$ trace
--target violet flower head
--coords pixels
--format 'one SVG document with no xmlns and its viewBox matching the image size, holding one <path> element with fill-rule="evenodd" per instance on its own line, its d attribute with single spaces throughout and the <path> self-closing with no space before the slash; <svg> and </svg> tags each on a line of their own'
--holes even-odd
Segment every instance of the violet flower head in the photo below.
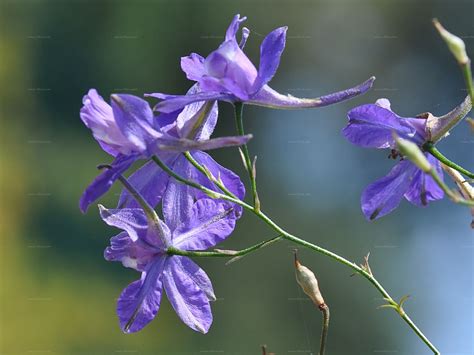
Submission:
<svg viewBox="0 0 474 355">
<path fill-rule="evenodd" d="M 246 42 L 250 32 L 247 28 L 243 28 L 241 42 L 237 42 L 236 36 L 241 24 L 247 19 L 236 14 L 227 30 L 224 42 L 214 51 L 205 58 L 195 53 L 181 59 L 181 67 L 189 79 L 198 83 L 201 91 L 191 95 L 170 95 L 159 93 L 154 93 L 149 95 L 163 100 L 155 106 L 155 110 L 162 112 L 173 112 L 192 102 L 219 100 L 231 102 L 244 102 L 248 104 L 285 109 L 320 107 L 346 100 L 363 93 L 370 89 L 375 78 L 371 78 L 359 86 L 339 92 L 314 99 L 297 98 L 289 95 L 283 95 L 270 88 L 267 84 L 274 76 L 278 68 L 281 56 L 285 47 L 287 27 L 281 27 L 274 30 L 265 37 L 260 48 L 260 61 L 258 70 L 243 51 Z"/>
<path fill-rule="evenodd" d="M 394 131 L 399 137 L 409 140 L 421 147 L 427 141 L 426 119 L 420 118 L 407 118 L 398 116 L 390 108 L 390 102 L 386 99 L 380 99 L 374 104 L 368 104 L 356 107 L 348 113 L 349 123 L 343 130 L 343 134 L 351 143 L 366 148 L 391 149 L 390 157 L 395 159 L 400 156 L 396 149 L 396 143 L 393 136 Z M 430 176 L 422 171 L 410 161 L 402 158 L 386 176 L 369 185 L 364 191 L 361 198 L 361 204 L 364 215 L 369 220 L 377 219 L 389 213 L 398 207 L 403 197 L 416 206 L 426 206 L 431 201 L 442 199 L 444 195 L 443 191 Z M 436 170 L 441 179 L 443 175 L 440 162 L 429 154 L 424 153 L 429 162 Z"/>
<path fill-rule="evenodd" d="M 170 302 L 180 319 L 193 330 L 207 334 L 212 322 L 210 302 L 216 300 L 210 279 L 204 271 L 188 257 L 167 254 L 168 248 L 175 248 L 186 251 L 204 250 L 215 245 L 225 239 L 233 231 L 237 217 L 233 208 L 227 204 L 206 197 L 195 202 L 182 192 L 166 197 L 163 203 L 164 222 L 159 219 L 158 223 L 148 220 L 141 208 L 109 209 L 99 206 L 102 219 L 109 225 L 122 229 L 124 231 L 111 238 L 110 246 L 106 248 L 104 255 L 107 261 L 121 261 L 123 265 L 141 272 L 141 278 L 133 282 L 124 289 L 117 302 L 117 312 L 121 329 L 126 333 L 139 331 L 154 319 L 159 309 L 162 296 L 164 290 Z"/>
<path fill-rule="evenodd" d="M 83 212 L 87 211 L 88 206 L 108 191 L 116 179 L 136 161 L 140 159 L 147 159 L 154 155 L 159 155 L 163 157 L 176 156 L 179 152 L 208 150 L 245 144 L 252 136 L 210 138 L 197 140 L 192 135 L 203 129 L 201 123 L 207 120 L 210 115 L 212 120 L 217 120 L 217 108 L 214 102 L 202 103 L 168 114 L 156 117 L 146 101 L 133 95 L 119 94 L 111 95 L 111 105 L 105 102 L 95 89 L 91 89 L 88 94 L 84 96 L 81 111 L 81 118 L 84 123 L 91 131 L 103 150 L 115 158 L 108 168 L 99 175 L 85 191 L 80 200 L 80 207 Z M 177 136 L 170 131 L 174 127 L 173 122 L 178 120 L 184 126 L 183 130 L 190 134 Z"/>
</svg>

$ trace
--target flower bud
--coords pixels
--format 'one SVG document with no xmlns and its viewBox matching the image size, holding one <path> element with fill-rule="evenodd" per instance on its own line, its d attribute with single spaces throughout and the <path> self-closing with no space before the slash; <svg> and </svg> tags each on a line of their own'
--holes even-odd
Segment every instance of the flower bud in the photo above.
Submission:
<svg viewBox="0 0 474 355">
<path fill-rule="evenodd" d="M 434 25 L 440 34 L 442 38 L 446 43 L 448 47 L 460 65 L 464 65 L 469 62 L 469 58 L 467 55 L 464 41 L 460 38 L 451 33 L 444 28 L 437 19 L 433 20 Z"/>
<path fill-rule="evenodd" d="M 313 272 L 309 269 L 301 264 L 298 260 L 296 250 L 294 256 L 295 271 L 296 275 L 296 279 L 298 283 L 301 287 L 306 295 L 310 298 L 317 307 L 320 308 L 325 306 L 325 302 L 319 289 L 318 282 Z"/>
<path fill-rule="evenodd" d="M 399 137 L 394 133 L 394 139 L 397 145 L 398 149 L 401 154 L 409 159 L 420 169 L 426 173 L 428 173 L 432 169 L 431 165 L 425 155 L 421 150 L 416 144 L 412 142 Z"/>
</svg>

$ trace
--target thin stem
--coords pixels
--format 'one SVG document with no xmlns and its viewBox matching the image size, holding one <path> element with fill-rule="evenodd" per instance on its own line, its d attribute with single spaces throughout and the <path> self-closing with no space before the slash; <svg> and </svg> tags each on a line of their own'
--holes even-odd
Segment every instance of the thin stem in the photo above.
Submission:
<svg viewBox="0 0 474 355">
<path fill-rule="evenodd" d="M 221 250 L 217 249 L 213 251 L 192 251 L 182 250 L 171 247 L 166 250 L 169 255 L 178 255 L 190 257 L 241 257 L 267 246 L 281 239 L 282 238 L 281 234 L 268 240 L 263 241 L 259 243 L 244 249 L 236 251 L 234 250 Z"/>
<path fill-rule="evenodd" d="M 450 167 L 471 178 L 474 178 L 474 173 L 471 172 L 457 164 L 453 162 L 443 155 L 431 142 L 428 142 L 423 145 L 423 149 L 428 152 L 437 159 L 445 165 Z"/>
<path fill-rule="evenodd" d="M 251 161 L 249 152 L 248 148 L 246 144 L 242 145 L 242 150 L 245 166 L 248 173 L 251 186 L 252 194 L 253 199 L 255 208 L 259 211 L 260 205 L 257 190 L 255 171 L 253 165 Z M 245 135 L 243 123 L 243 102 L 237 102 L 234 104 L 235 108 L 235 119 L 238 135 L 242 136 Z"/>
<path fill-rule="evenodd" d="M 239 199 L 236 199 L 221 193 L 216 192 L 194 182 L 186 179 L 175 173 L 164 164 L 158 157 L 154 156 L 152 159 L 165 171 L 180 182 L 196 188 L 206 193 L 210 196 L 214 198 L 224 199 L 238 204 L 251 212 L 264 222 L 285 239 L 292 242 L 324 255 L 342 264 L 347 266 L 361 275 L 369 281 L 379 292 L 382 296 L 390 302 L 396 302 L 389 294 L 373 275 L 360 266 L 342 257 L 337 254 L 319 246 L 299 238 L 289 233 L 279 226 L 271 219 L 261 211 L 256 209 L 252 206 Z M 437 349 L 406 314 L 400 314 L 401 317 L 427 346 L 432 350 L 434 354 L 441 354 Z"/>
<path fill-rule="evenodd" d="M 470 60 L 469 60 L 465 63 L 461 64 L 461 69 L 464 79 L 469 97 L 471 98 L 471 102 L 474 102 L 474 86 L 472 77 L 471 64 Z"/>
<path fill-rule="evenodd" d="M 231 191 L 227 189 L 220 179 L 213 176 L 211 172 L 206 168 L 198 163 L 191 154 L 190 152 L 185 152 L 184 155 L 189 162 L 212 182 L 223 192 L 227 195 L 234 198 L 237 198 Z"/>
<path fill-rule="evenodd" d="M 329 331 L 330 312 L 329 307 L 325 303 L 319 306 L 319 308 L 323 315 L 322 330 L 321 334 L 320 347 L 319 355 L 324 355 L 327 341 L 328 329 Z"/>
</svg>

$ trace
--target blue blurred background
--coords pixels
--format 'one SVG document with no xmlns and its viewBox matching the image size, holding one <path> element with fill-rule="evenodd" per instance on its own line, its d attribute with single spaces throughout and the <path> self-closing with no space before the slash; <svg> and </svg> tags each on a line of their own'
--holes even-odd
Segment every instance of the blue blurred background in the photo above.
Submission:
<svg viewBox="0 0 474 355">
<path fill-rule="evenodd" d="M 195 52 L 206 55 L 221 43 L 226 27 L 236 12 L 249 17 L 246 25 L 252 30 L 246 51 L 257 65 L 260 42 L 265 34 L 281 25 L 289 25 L 287 44 L 278 73 L 271 84 L 277 90 L 298 96 L 313 97 L 350 87 L 373 75 L 378 76 L 373 90 L 364 96 L 333 107 L 303 111 L 277 111 L 248 106 L 245 111 L 245 126 L 255 137 L 249 149 L 258 156 L 258 180 L 263 209 L 285 228 L 310 241 L 360 262 L 370 250 L 372 270 L 394 297 L 412 295 L 404 308 L 444 354 L 474 354 L 473 236 L 468 210 L 445 200 L 420 210 L 404 202 L 396 212 L 372 224 L 365 221 L 359 208 L 360 193 L 367 184 L 386 174 L 392 165 L 385 152 L 359 149 L 340 136 L 349 108 L 387 96 L 394 110 L 404 116 L 427 111 L 442 115 L 463 100 L 466 93 L 457 65 L 432 27 L 431 18 L 436 17 L 453 32 L 463 37 L 474 56 L 473 1 L 394 1 L 390 0 L 276 1 L 80 1 L 2 0 L 0 13 L 1 99 L 1 291 L 0 354 L 214 354 L 260 354 L 261 343 L 277 354 L 317 354 L 321 316 L 295 284 L 291 245 L 283 241 L 226 267 L 223 260 L 198 260 L 213 280 L 218 300 L 213 306 L 214 323 L 208 335 L 196 334 L 181 323 L 165 299 L 156 320 L 139 334 L 122 335 L 115 314 L 115 302 L 122 289 L 139 275 L 117 263 L 106 263 L 101 253 L 116 230 L 102 224 L 94 207 L 84 216 L 78 210 L 78 197 L 96 173 L 95 165 L 110 161 L 78 118 L 82 97 L 89 88 L 97 88 L 104 97 L 115 91 L 141 95 L 148 92 L 184 93 L 191 84 L 179 68 L 179 57 Z M 315 271 L 332 313 L 328 354 L 429 354 L 427 349 L 394 312 L 376 309 L 383 302 L 373 288 L 361 277 L 350 277 L 352 271 L 323 256 L 300 250 L 301 261 Z M 474 169 L 473 131 L 463 122 L 440 147 L 448 156 Z M 238 249 L 274 235 L 267 227 L 247 213 L 222 247 Z M 234 149 L 212 153 L 220 163 L 242 174 L 238 153 Z M 232 109 L 223 103 L 216 135 L 233 134 Z M 104 205 L 114 206 L 117 188 L 102 200 Z"/>
</svg>

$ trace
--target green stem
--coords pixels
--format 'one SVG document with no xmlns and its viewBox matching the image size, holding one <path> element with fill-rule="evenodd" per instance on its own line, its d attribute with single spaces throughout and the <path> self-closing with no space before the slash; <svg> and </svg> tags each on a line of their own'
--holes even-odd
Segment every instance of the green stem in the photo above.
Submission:
<svg viewBox="0 0 474 355">
<path fill-rule="evenodd" d="M 473 102 L 474 104 L 474 88 L 473 81 L 472 77 L 471 64 L 470 60 L 465 63 L 461 64 L 461 68 L 464 79 L 469 97 L 471 98 L 471 102 Z"/>
<path fill-rule="evenodd" d="M 204 251 L 190 251 L 182 250 L 171 247 L 166 250 L 169 255 L 178 255 L 190 257 L 241 257 L 267 246 L 281 239 L 282 238 L 281 234 L 268 240 L 263 241 L 259 243 L 244 249 L 236 251 L 232 250 L 224 250 Z"/>
<path fill-rule="evenodd" d="M 435 147 L 433 143 L 429 142 L 428 142 L 423 145 L 423 149 L 428 152 L 437 159 L 445 165 L 450 167 L 471 178 L 474 178 L 474 173 L 471 172 L 465 169 L 459 165 L 453 162 L 446 157 Z"/>
<path fill-rule="evenodd" d="M 236 197 L 231 191 L 227 189 L 220 179 L 213 176 L 211 172 L 206 168 L 198 163 L 191 154 L 190 152 L 185 152 L 184 155 L 189 162 L 212 182 L 223 192 L 227 195 L 229 196 L 237 199 L 237 195 Z"/>
<path fill-rule="evenodd" d="M 324 355 L 327 341 L 328 329 L 329 331 L 330 312 L 329 307 L 325 304 L 323 304 L 319 306 L 319 308 L 323 315 L 322 331 L 321 333 L 320 348 L 319 355 Z"/>
<path fill-rule="evenodd" d="M 277 224 L 261 211 L 256 209 L 252 206 L 240 200 L 224 194 L 216 192 L 194 182 L 186 179 L 180 176 L 174 172 L 162 162 L 158 157 L 154 156 L 152 159 L 165 171 L 179 182 L 183 183 L 196 188 L 202 191 L 213 198 L 227 200 L 235 203 L 243 207 L 255 215 L 274 230 L 285 239 L 292 242 L 324 255 L 342 264 L 347 266 L 367 279 L 379 292 L 384 298 L 390 301 L 395 302 L 394 300 L 372 274 L 367 271 L 362 267 L 342 257 L 337 254 L 319 246 L 306 241 L 295 236 L 286 231 Z M 434 354 L 440 354 L 436 347 L 432 344 L 424 334 L 406 314 L 401 315 L 401 317 L 428 347 L 432 350 Z"/>
<path fill-rule="evenodd" d="M 251 186 L 252 194 L 253 199 L 255 208 L 258 210 L 260 209 L 260 204 L 258 196 L 256 182 L 256 178 L 253 165 L 252 164 L 248 148 L 245 143 L 242 147 L 242 151 L 244 159 L 245 167 L 248 173 Z M 243 123 L 243 102 L 237 102 L 234 104 L 235 108 L 235 118 L 237 130 L 238 134 L 242 136 L 245 135 Z"/>
</svg>

